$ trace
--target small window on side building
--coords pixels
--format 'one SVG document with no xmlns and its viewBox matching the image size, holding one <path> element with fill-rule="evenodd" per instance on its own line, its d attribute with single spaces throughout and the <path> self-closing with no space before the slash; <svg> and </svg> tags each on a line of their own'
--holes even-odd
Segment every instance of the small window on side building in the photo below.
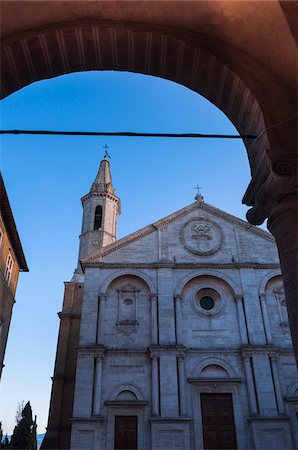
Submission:
<svg viewBox="0 0 298 450">
<path fill-rule="evenodd" d="M 11 279 L 13 267 L 14 262 L 11 253 L 9 253 L 7 257 L 6 265 L 5 269 L 4 276 L 8 284 L 9 284 Z"/>
</svg>

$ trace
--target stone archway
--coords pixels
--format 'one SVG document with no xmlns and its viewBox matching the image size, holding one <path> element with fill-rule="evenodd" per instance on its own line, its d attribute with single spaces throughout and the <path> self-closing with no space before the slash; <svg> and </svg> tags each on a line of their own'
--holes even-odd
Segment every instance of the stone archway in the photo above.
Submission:
<svg viewBox="0 0 298 450">
<path fill-rule="evenodd" d="M 269 226 L 277 241 L 289 311 L 290 324 L 296 355 L 298 348 L 298 282 L 297 269 L 298 265 L 297 172 L 297 160 L 295 144 L 296 102 L 295 79 L 296 73 L 295 18 L 298 14 L 296 2 L 276 1 L 271 2 L 215 1 L 169 1 L 126 1 L 78 1 L 34 2 L 2 1 L 2 98 L 34 81 L 80 70 L 125 70 L 158 76 L 175 81 L 201 94 L 222 110 L 233 123 L 240 133 L 250 133 L 260 137 L 255 141 L 245 142 L 252 174 L 252 180 L 244 196 L 243 202 L 252 207 L 247 216 L 251 223 L 259 224 L 269 217 Z"/>
</svg>

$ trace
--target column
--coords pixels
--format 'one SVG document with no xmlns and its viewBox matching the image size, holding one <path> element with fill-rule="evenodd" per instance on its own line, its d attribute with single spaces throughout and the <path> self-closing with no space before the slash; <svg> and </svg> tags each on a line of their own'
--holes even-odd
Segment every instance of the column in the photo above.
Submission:
<svg viewBox="0 0 298 450">
<path fill-rule="evenodd" d="M 158 343 L 158 338 L 157 319 L 157 298 L 156 294 L 152 294 L 151 297 L 151 341 L 152 345 L 157 345 Z"/>
<path fill-rule="evenodd" d="M 159 414 L 159 383 L 158 364 L 158 360 L 159 356 L 157 353 L 153 352 L 149 355 L 151 356 L 152 380 L 152 415 L 154 416 L 158 416 Z"/>
<path fill-rule="evenodd" d="M 283 398 L 282 396 L 280 384 L 276 362 L 276 356 L 275 354 L 271 354 L 269 355 L 271 362 L 271 366 L 272 370 L 273 380 L 275 390 L 277 405 L 278 411 L 280 414 L 284 414 L 285 412 Z"/>
<path fill-rule="evenodd" d="M 262 321 L 256 321 L 255 318 L 261 316 L 261 307 L 258 295 L 258 285 L 259 283 L 256 277 L 255 269 L 251 268 L 239 268 L 242 290 L 243 300 L 244 298 L 243 304 L 245 315 L 247 328 L 248 338 L 250 345 L 263 346 L 266 342 L 266 338 L 264 328 Z"/>
<path fill-rule="evenodd" d="M 179 391 L 180 416 L 187 416 L 186 393 L 185 373 L 184 366 L 184 354 L 179 354 L 178 357 L 178 371 Z"/>
<path fill-rule="evenodd" d="M 93 415 L 100 416 L 101 414 L 101 397 L 102 375 L 103 353 L 102 352 L 96 356 L 95 372 L 94 379 L 94 388 L 93 407 Z"/>
<path fill-rule="evenodd" d="M 158 281 L 158 314 L 159 336 L 159 345 L 175 345 L 176 341 L 175 330 L 175 315 L 174 311 L 173 290 L 173 273 L 172 268 L 159 267 L 157 271 Z"/>
<path fill-rule="evenodd" d="M 255 414 L 254 415 L 258 414 L 258 410 L 257 406 L 255 390 L 251 364 L 251 360 L 250 355 L 246 354 L 243 357 L 245 372 L 247 384 L 249 402 L 250 410 L 251 414 Z"/>
<path fill-rule="evenodd" d="M 97 331 L 97 344 L 103 345 L 104 343 L 104 332 L 105 316 L 105 312 L 106 294 L 101 293 L 99 296 L 98 300 L 99 308 L 98 314 Z"/>
<path fill-rule="evenodd" d="M 265 296 L 265 294 L 260 294 L 259 296 L 260 300 L 262 313 L 264 322 L 265 333 L 266 337 L 267 343 L 270 344 L 272 343 L 272 339 L 270 323 L 269 319 L 267 306 Z"/>
<path fill-rule="evenodd" d="M 174 297 L 175 305 L 175 311 L 176 331 L 176 340 L 177 344 L 183 344 L 183 333 L 182 322 L 181 303 L 181 297 L 182 296 L 178 295 Z"/>
<path fill-rule="evenodd" d="M 274 209 L 273 207 L 269 214 L 268 225 L 269 229 L 276 239 L 279 255 L 286 298 L 290 327 L 297 366 L 298 366 L 298 304 L 297 300 L 298 296 L 298 221 L 298 194 L 287 195 Z"/>
<path fill-rule="evenodd" d="M 243 301 L 243 297 L 239 295 L 236 296 L 236 301 L 238 317 L 239 327 L 240 331 L 241 343 L 243 345 L 247 345 L 248 343 L 248 336 L 246 323 L 244 314 Z"/>
</svg>

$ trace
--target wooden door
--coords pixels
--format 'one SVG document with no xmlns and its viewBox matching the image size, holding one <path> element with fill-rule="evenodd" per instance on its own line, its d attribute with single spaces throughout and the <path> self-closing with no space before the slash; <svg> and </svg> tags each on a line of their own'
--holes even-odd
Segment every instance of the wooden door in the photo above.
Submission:
<svg viewBox="0 0 298 450">
<path fill-rule="evenodd" d="M 232 394 L 200 394 L 201 400 L 202 419 L 203 431 L 204 449 L 237 449 L 233 407 L 232 398 Z"/>
<path fill-rule="evenodd" d="M 115 450 L 137 450 L 137 416 L 115 416 L 115 447 L 114 445 Z"/>
</svg>

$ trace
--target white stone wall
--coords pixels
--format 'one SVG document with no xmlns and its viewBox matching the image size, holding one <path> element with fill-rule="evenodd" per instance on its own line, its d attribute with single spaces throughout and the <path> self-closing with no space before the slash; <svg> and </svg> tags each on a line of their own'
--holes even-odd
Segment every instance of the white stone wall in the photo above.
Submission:
<svg viewBox="0 0 298 450">
<path fill-rule="evenodd" d="M 177 219 L 119 241 L 106 248 L 106 253 L 97 260 L 85 263 L 85 277 L 72 430 L 72 449 L 113 449 L 115 415 L 134 415 L 138 417 L 138 449 L 200 449 L 204 447 L 203 439 L 200 395 L 204 393 L 228 393 L 232 394 L 237 443 L 238 449 L 293 449 L 297 443 L 298 379 L 289 336 L 276 248 L 273 241 L 252 232 L 231 220 L 204 210 L 192 210 L 186 214 L 178 214 Z M 199 219 L 195 224 L 210 223 L 214 233 L 222 233 L 222 239 L 216 252 L 204 255 L 198 253 L 209 253 L 209 242 L 196 253 L 188 249 L 181 239 L 188 225 Z M 201 292 L 214 298 L 214 308 L 205 311 L 200 305 Z"/>
</svg>

